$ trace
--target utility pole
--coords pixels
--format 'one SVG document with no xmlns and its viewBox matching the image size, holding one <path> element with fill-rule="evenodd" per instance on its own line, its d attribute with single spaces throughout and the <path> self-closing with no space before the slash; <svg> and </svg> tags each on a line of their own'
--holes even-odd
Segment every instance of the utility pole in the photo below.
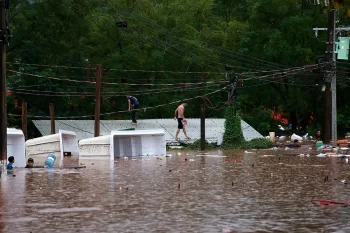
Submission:
<svg viewBox="0 0 350 233">
<path fill-rule="evenodd" d="M 102 77 L 101 72 L 101 66 L 99 63 L 96 68 L 96 87 L 95 106 L 95 119 L 94 136 L 96 137 L 100 136 L 100 120 L 101 94 L 101 81 Z"/>
<path fill-rule="evenodd" d="M 334 8 L 329 11 L 328 18 L 328 28 L 312 28 L 315 32 L 315 36 L 318 37 L 318 31 L 327 31 L 326 55 L 326 59 L 327 63 L 325 67 L 325 74 L 324 78 L 326 85 L 324 96 L 324 106 L 323 110 L 324 114 L 323 130 L 324 142 L 329 143 L 331 137 L 333 144 L 337 144 L 337 116 L 336 93 L 336 52 L 339 59 L 348 60 L 348 55 L 349 49 L 345 42 L 349 43 L 349 37 L 340 37 L 339 45 L 336 48 L 337 33 L 344 31 L 348 32 L 350 31 L 350 27 L 345 27 L 335 28 L 336 16 L 336 9 Z"/>
<path fill-rule="evenodd" d="M 336 78 L 336 30 L 336 12 L 337 12 L 335 8 L 333 8 L 330 15 L 332 19 L 329 19 L 329 23 L 330 31 L 332 30 L 333 33 L 330 33 L 329 37 L 331 37 L 333 43 L 332 44 L 331 63 L 331 72 L 332 76 L 331 83 L 331 101 L 332 99 L 331 108 L 332 106 L 331 115 L 332 113 L 331 120 L 331 135 L 332 143 L 333 145 L 337 145 L 337 108 L 336 91 L 336 87 L 337 83 Z"/>
<path fill-rule="evenodd" d="M 22 102 L 22 130 L 26 141 L 28 138 L 28 132 L 27 128 L 28 130 L 27 123 L 27 102 Z"/>
<path fill-rule="evenodd" d="M 203 103 L 201 106 L 201 119 L 200 124 L 201 128 L 200 126 L 201 132 L 201 144 L 200 142 L 201 151 L 204 151 L 205 149 L 205 106 Z"/>
<path fill-rule="evenodd" d="M 0 173 L 6 165 L 7 155 L 7 115 L 6 96 L 7 92 L 6 85 L 6 30 L 5 7 L 5 0 L 0 0 L 0 24 L 1 28 L 0 55 L 0 111 L 0 152 L 1 162 Z"/>
<path fill-rule="evenodd" d="M 231 75 L 231 78 L 230 83 L 232 86 L 231 92 L 230 94 L 230 98 L 233 103 L 233 116 L 235 117 L 237 113 L 237 87 L 239 79 L 237 74 L 233 72 Z"/>
<path fill-rule="evenodd" d="M 336 62 L 335 45 L 336 35 L 335 22 L 336 12 L 335 7 L 329 11 L 328 16 L 327 40 L 326 47 L 326 58 L 327 62 L 326 66 L 325 75 L 326 88 L 324 94 L 324 103 L 323 112 L 324 116 L 323 129 L 323 139 L 326 144 L 330 143 L 331 138 L 333 143 L 336 143 L 337 139 L 337 133 L 336 110 Z"/>
<path fill-rule="evenodd" d="M 51 134 L 55 134 L 55 126 L 54 111 L 54 105 L 55 104 L 51 103 L 49 105 L 50 118 L 51 126 Z"/>
</svg>

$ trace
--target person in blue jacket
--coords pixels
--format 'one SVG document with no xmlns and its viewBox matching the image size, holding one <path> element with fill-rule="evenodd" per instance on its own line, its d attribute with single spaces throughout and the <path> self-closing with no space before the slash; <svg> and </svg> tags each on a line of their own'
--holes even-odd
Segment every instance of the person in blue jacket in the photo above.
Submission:
<svg viewBox="0 0 350 233">
<path fill-rule="evenodd" d="M 129 95 L 128 97 L 127 95 L 128 103 L 128 108 L 129 112 L 130 110 L 132 111 L 131 114 L 132 121 L 131 124 L 137 124 L 136 115 L 136 110 L 139 109 L 140 105 L 138 99 L 134 97 Z M 131 108 L 132 105 L 132 110 Z"/>
<path fill-rule="evenodd" d="M 8 159 L 9 162 L 7 166 L 7 170 L 12 170 L 14 167 L 14 165 L 13 165 L 15 161 L 14 157 L 12 156 L 11 155 Z"/>
</svg>

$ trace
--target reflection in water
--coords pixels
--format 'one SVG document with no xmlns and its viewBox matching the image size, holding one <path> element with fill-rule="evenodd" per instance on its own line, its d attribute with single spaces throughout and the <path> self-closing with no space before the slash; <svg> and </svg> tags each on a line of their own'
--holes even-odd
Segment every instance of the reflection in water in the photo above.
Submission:
<svg viewBox="0 0 350 233">
<path fill-rule="evenodd" d="M 326 158 L 282 156 L 280 160 L 270 151 L 255 151 L 255 153 L 246 153 L 239 151 L 212 151 L 204 156 L 195 151 L 187 152 L 172 152 L 173 156 L 160 159 L 149 157 L 128 160 L 120 159 L 111 164 L 109 160 L 92 161 L 86 160 L 82 162 L 87 169 L 17 169 L 16 177 L 10 176 L 1 180 L 0 207 L 0 232 L 45 232 L 49 230 L 56 232 L 143 232 L 157 231 L 162 232 L 250 232 L 263 231 L 310 232 L 350 231 L 349 218 L 350 207 L 322 207 L 312 205 L 310 201 L 313 197 L 338 201 L 348 201 L 349 188 L 340 179 L 350 180 L 348 173 L 350 166 L 335 158 Z M 329 181 L 323 181 L 328 174 Z"/>
</svg>

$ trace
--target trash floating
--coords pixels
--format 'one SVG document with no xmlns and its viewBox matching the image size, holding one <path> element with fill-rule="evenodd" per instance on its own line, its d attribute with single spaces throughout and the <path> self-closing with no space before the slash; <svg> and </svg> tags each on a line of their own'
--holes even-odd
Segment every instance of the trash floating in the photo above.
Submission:
<svg viewBox="0 0 350 233">
<path fill-rule="evenodd" d="M 223 162 L 231 162 L 236 163 L 240 163 L 243 161 L 241 159 L 227 158 L 223 160 L 225 161 Z"/>
<path fill-rule="evenodd" d="M 296 156 L 302 157 L 306 156 L 304 157 L 310 157 L 310 154 L 300 154 Z"/>
<path fill-rule="evenodd" d="M 245 153 L 255 153 L 253 152 L 245 151 Z"/>
<path fill-rule="evenodd" d="M 311 200 L 311 201 L 313 204 L 317 204 L 323 206 L 325 205 L 330 206 L 350 206 L 350 201 L 344 202 L 337 202 L 329 200 L 313 200 L 315 199 Z"/>
<path fill-rule="evenodd" d="M 228 156 L 219 155 L 215 155 L 203 154 L 199 154 L 195 156 L 202 157 L 208 157 L 219 158 L 223 158 Z"/>
</svg>

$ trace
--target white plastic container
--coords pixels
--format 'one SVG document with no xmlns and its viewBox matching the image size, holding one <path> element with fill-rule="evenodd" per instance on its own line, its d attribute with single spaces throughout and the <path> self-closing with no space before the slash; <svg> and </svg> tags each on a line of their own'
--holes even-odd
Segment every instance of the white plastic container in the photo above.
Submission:
<svg viewBox="0 0 350 233">
<path fill-rule="evenodd" d="M 113 160 L 118 157 L 123 157 L 146 156 L 144 155 L 155 156 L 166 155 L 166 145 L 165 134 L 164 130 L 160 129 L 156 129 L 154 130 L 142 130 L 120 131 L 112 131 L 110 139 L 110 160 Z"/>
<path fill-rule="evenodd" d="M 275 132 L 269 132 L 270 140 L 273 142 L 275 142 Z"/>
<path fill-rule="evenodd" d="M 79 164 L 79 151 L 78 144 L 76 138 L 76 134 L 71 131 L 67 131 L 59 130 L 59 133 L 29 140 L 26 143 L 26 155 L 27 159 L 33 157 L 35 166 L 44 166 L 46 160 L 48 155 L 52 154 L 56 157 L 56 161 L 53 167 L 60 167 L 64 168 L 73 167 L 77 167 Z"/>
<path fill-rule="evenodd" d="M 92 138 L 84 139 L 79 141 L 79 145 L 80 157 L 81 159 L 85 158 L 94 157 L 110 159 L 110 135 L 105 135 L 107 136 L 101 136 Z"/>
<path fill-rule="evenodd" d="M 20 130 L 12 128 L 7 128 L 7 158 L 11 156 L 15 157 L 15 166 L 18 167 L 24 167 L 26 166 L 25 147 L 25 140 L 24 135 L 22 130 Z"/>
</svg>

